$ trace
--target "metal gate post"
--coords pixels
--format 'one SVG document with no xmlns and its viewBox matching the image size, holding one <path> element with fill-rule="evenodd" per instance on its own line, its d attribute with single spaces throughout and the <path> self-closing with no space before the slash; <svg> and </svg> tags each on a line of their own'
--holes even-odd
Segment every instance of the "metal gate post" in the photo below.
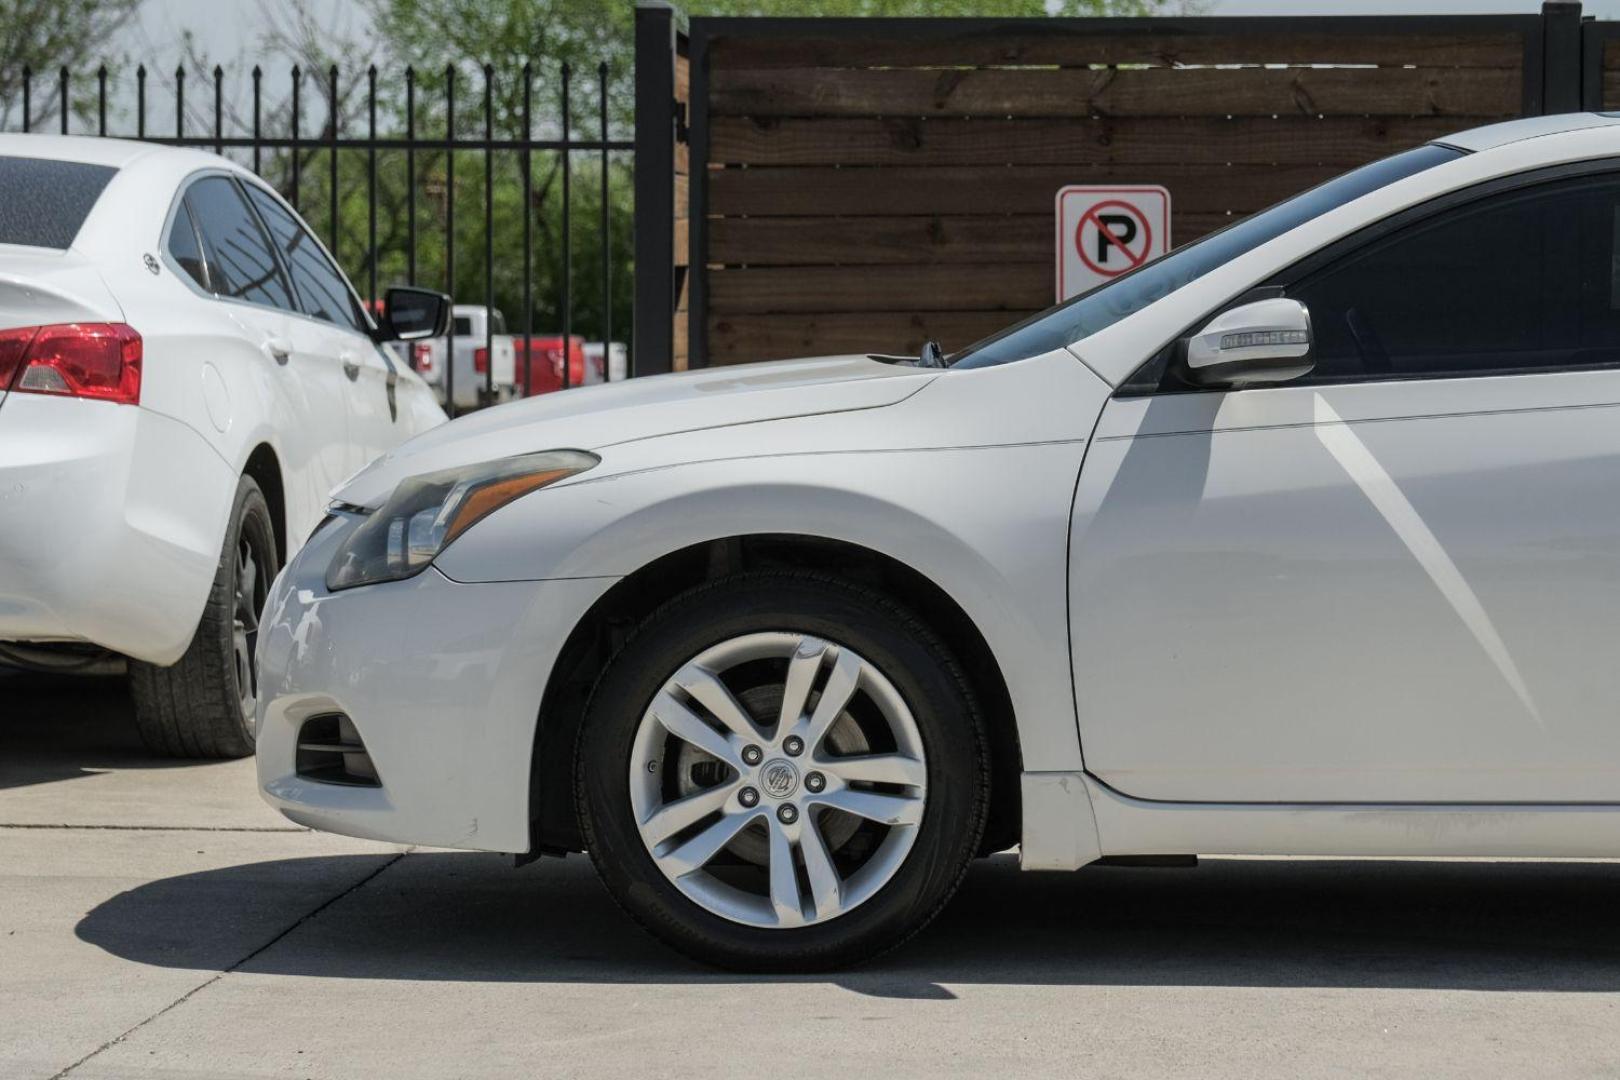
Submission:
<svg viewBox="0 0 1620 1080">
<path fill-rule="evenodd" d="M 659 0 L 639 0 L 635 13 L 635 47 L 634 308 L 631 371 L 636 375 L 673 371 L 676 294 L 674 263 L 676 100 L 675 80 L 676 20 L 674 7 Z"/>
<path fill-rule="evenodd" d="M 1548 0 L 1542 4 L 1543 42 L 1543 78 L 1542 113 L 1547 114 L 1574 112 L 1582 110 L 1582 57 L 1581 4 L 1576 0 Z"/>
</svg>

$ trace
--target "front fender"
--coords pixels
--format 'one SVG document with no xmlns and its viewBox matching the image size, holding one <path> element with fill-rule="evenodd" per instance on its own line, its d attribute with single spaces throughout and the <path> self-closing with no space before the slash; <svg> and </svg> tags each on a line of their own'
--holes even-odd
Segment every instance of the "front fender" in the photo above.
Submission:
<svg viewBox="0 0 1620 1080">
<path fill-rule="evenodd" d="M 1069 509 L 1085 444 L 1066 443 L 936 450 L 800 454 L 696 463 L 588 478 L 518 500 L 479 523 L 440 556 L 436 565 L 455 581 L 476 582 L 625 576 L 663 556 L 704 541 L 747 535 L 788 534 L 838 540 L 876 551 L 912 567 L 950 596 L 977 625 L 1000 665 L 1011 693 L 1027 769 L 1060 770 L 1081 768 L 1068 650 L 1065 587 Z"/>
</svg>

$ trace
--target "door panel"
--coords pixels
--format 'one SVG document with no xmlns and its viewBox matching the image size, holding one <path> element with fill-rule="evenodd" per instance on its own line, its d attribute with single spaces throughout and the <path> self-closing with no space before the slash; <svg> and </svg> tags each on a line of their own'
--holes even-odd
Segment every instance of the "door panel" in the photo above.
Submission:
<svg viewBox="0 0 1620 1080">
<path fill-rule="evenodd" d="M 330 492 L 358 468 L 353 450 L 352 423 L 346 401 L 347 385 L 331 353 L 326 328 L 298 315 L 276 313 L 280 334 L 293 348 L 286 364 L 277 365 L 275 384 L 299 422 L 280 433 L 290 481 L 303 487 L 306 503 L 318 512 L 307 522 L 288 521 L 289 535 L 303 541 L 330 503 Z M 255 314 L 262 318 L 272 313 Z"/>
<path fill-rule="evenodd" d="M 359 470 L 377 455 L 388 416 L 386 385 L 381 383 L 375 369 L 383 363 L 365 330 L 366 321 L 358 301 L 344 277 L 292 210 L 258 183 L 244 182 L 245 191 L 264 223 L 291 280 L 299 309 L 308 317 L 304 330 L 322 367 L 322 377 L 331 381 L 335 400 L 342 403 L 346 413 L 342 479 Z"/>
<path fill-rule="evenodd" d="M 1083 750 L 1089 770 L 1123 793 L 1151 799 L 1243 802 L 1620 801 L 1620 667 L 1607 660 L 1620 600 L 1620 396 L 1620 372 L 1589 372 L 1406 384 L 1447 405 L 1445 415 L 1420 415 L 1386 384 L 1268 389 L 1111 402 L 1087 459 L 1075 507 L 1071 603 Z"/>
<path fill-rule="evenodd" d="M 218 301 L 259 350 L 268 376 L 262 383 L 279 401 L 264 401 L 246 412 L 251 419 L 274 418 L 287 491 L 288 536 L 302 541 L 324 510 L 331 489 L 351 472 L 347 458 L 349 434 L 341 380 L 323 360 L 322 340 L 314 323 L 298 314 L 293 292 L 272 250 L 271 242 L 235 180 L 218 174 L 206 176 L 187 186 L 183 205 L 196 227 L 206 261 L 204 277 L 198 282 L 222 299 Z"/>
<path fill-rule="evenodd" d="M 391 412 L 389 384 L 391 369 L 388 362 L 374 343 L 360 334 L 345 333 L 340 359 L 359 368 L 356 377 L 348 383 L 350 418 L 357 435 L 358 450 L 364 459 L 361 464 L 367 464 L 402 440 L 396 416 L 397 406 Z"/>
</svg>

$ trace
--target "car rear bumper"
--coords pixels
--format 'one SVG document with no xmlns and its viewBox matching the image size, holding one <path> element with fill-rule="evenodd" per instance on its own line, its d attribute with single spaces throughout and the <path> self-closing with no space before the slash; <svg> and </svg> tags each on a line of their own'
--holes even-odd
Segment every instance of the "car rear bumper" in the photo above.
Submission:
<svg viewBox="0 0 1620 1080">
<path fill-rule="evenodd" d="M 0 409 L 0 641 L 83 641 L 154 663 L 171 663 L 183 653 L 195 631 L 220 559 L 221 540 L 236 488 L 235 474 L 204 439 L 180 422 L 137 406 L 13 393 Z"/>
<path fill-rule="evenodd" d="M 615 578 L 464 584 L 453 581 L 432 567 L 412 579 L 328 593 L 323 575 L 344 528 L 337 524 L 320 530 L 274 585 L 261 628 L 257 768 L 265 800 L 299 824 L 332 832 L 393 842 L 520 853 L 530 848 L 530 767 L 540 703 L 554 662 L 572 628 Z M 298 742 L 306 721 L 334 714 L 348 718 L 378 776 L 376 787 L 330 782 L 298 773 Z"/>
</svg>

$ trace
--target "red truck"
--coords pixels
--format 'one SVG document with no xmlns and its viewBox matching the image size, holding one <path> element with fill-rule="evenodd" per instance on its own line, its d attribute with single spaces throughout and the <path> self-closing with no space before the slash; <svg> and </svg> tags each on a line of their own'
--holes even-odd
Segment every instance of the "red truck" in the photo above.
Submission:
<svg viewBox="0 0 1620 1080">
<path fill-rule="evenodd" d="M 536 335 L 530 337 L 514 336 L 514 346 L 517 356 L 518 382 L 517 392 L 525 397 L 565 389 L 564 368 L 564 338 L 560 335 L 542 336 Z M 594 356 L 587 359 L 584 338 L 574 335 L 568 339 L 566 387 L 590 385 L 607 381 L 602 357 Z"/>
</svg>

